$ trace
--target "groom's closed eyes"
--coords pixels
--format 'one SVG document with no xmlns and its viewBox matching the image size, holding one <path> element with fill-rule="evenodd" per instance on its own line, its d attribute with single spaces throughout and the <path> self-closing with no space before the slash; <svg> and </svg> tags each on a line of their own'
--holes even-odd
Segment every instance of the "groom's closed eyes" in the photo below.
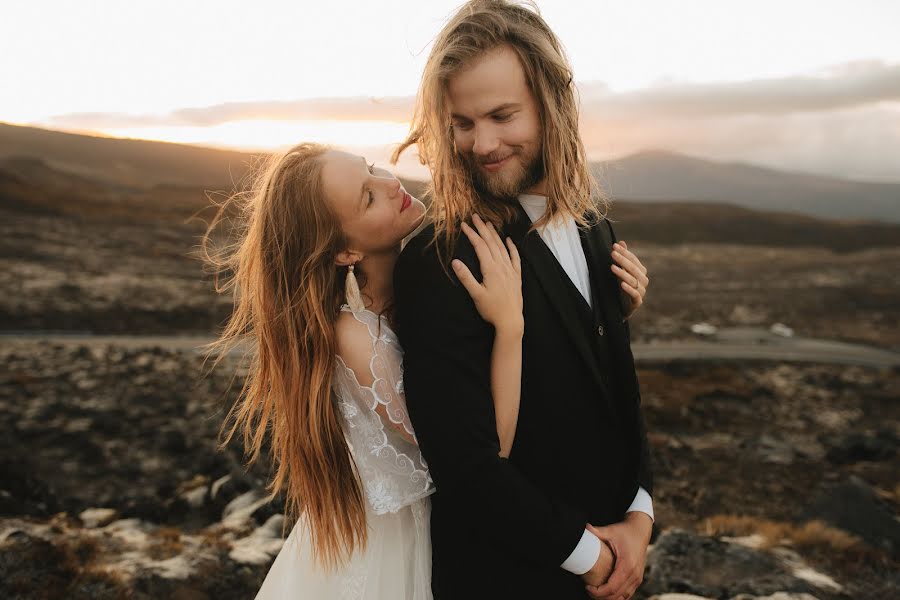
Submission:
<svg viewBox="0 0 900 600">
<path fill-rule="evenodd" d="M 497 122 L 503 123 L 509 121 L 515 113 L 521 109 L 520 103 L 504 103 L 492 109 L 484 114 L 484 117 L 488 117 Z M 455 113 L 451 115 L 454 127 L 464 130 L 470 129 L 474 123 L 468 118 L 462 115 Z"/>
</svg>

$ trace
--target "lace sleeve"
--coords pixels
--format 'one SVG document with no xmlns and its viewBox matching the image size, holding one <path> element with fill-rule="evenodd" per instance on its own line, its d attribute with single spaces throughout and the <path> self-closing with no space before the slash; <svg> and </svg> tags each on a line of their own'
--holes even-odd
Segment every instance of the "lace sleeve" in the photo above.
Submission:
<svg viewBox="0 0 900 600">
<path fill-rule="evenodd" d="M 406 407 L 402 381 L 402 351 L 395 335 L 386 322 L 370 311 L 353 312 L 344 306 L 338 326 L 338 352 L 334 382 L 335 400 L 344 419 L 344 430 L 363 485 L 373 510 L 378 514 L 395 511 L 435 491 L 432 481 L 417 445 Z"/>
</svg>

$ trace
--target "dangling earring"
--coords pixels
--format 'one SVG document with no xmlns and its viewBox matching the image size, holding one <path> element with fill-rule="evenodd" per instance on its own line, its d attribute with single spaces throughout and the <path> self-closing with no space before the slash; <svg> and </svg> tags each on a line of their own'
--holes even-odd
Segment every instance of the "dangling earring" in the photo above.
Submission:
<svg viewBox="0 0 900 600">
<path fill-rule="evenodd" d="M 354 266 L 352 263 L 348 268 L 345 286 L 346 302 L 353 312 L 366 309 L 362 299 L 356 277 L 354 273 Z"/>
</svg>

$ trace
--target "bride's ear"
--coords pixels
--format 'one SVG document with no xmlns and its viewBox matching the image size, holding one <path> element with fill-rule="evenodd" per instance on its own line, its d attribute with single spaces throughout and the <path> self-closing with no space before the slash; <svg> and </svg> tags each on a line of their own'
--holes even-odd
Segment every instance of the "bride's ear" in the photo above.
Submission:
<svg viewBox="0 0 900 600">
<path fill-rule="evenodd" d="M 350 250 L 343 250 L 336 255 L 335 260 L 335 264 L 339 266 L 348 266 L 357 263 L 363 259 L 363 255 L 357 252 Z"/>
</svg>

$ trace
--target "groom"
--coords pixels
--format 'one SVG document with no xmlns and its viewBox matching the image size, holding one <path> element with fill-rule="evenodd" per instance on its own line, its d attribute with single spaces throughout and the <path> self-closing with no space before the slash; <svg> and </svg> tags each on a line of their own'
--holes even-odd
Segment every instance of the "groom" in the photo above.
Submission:
<svg viewBox="0 0 900 600">
<path fill-rule="evenodd" d="M 640 584 L 653 521 L 651 469 L 626 316 L 639 304 L 647 283 L 646 272 L 631 252 L 615 243 L 613 229 L 600 211 L 580 136 L 572 72 L 555 35 L 535 11 L 500 0 L 475 0 L 462 7 L 438 35 L 424 72 L 411 134 L 393 158 L 414 143 L 431 169 L 435 222 L 407 244 L 395 269 L 396 324 L 404 354 L 404 382 L 409 414 L 438 491 L 432 501 L 433 592 L 437 600 L 488 598 L 629 598 Z M 521 254 L 525 327 L 520 410 L 514 444 L 508 460 L 500 457 L 491 395 L 490 372 L 493 333 L 448 264 L 457 257 L 480 279 L 477 256 L 458 225 L 476 214 L 494 223 L 515 242 Z M 633 303 L 623 296 L 617 276 L 632 287 Z"/>
</svg>

